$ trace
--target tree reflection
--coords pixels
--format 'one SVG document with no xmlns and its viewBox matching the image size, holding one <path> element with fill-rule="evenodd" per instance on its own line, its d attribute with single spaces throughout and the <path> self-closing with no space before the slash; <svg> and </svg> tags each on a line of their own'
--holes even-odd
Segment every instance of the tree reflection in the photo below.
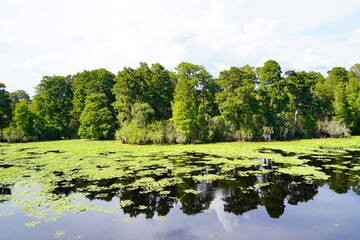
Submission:
<svg viewBox="0 0 360 240">
<path fill-rule="evenodd" d="M 1 186 L 0 189 L 0 202 L 4 202 L 8 201 L 4 199 L 3 200 L 2 195 L 11 195 L 12 193 L 11 188 L 8 187 L 10 186 Z"/>
<path fill-rule="evenodd" d="M 287 167 L 287 165 L 274 163 L 269 159 L 256 159 L 253 166 L 232 168 L 224 167 L 221 162 L 217 164 L 206 164 L 206 155 L 187 153 L 183 156 L 179 156 L 179 161 L 172 158 L 173 168 L 165 168 L 160 165 L 152 168 L 164 168 L 161 173 L 146 175 L 152 184 L 158 184 L 164 179 L 170 182 L 176 179 L 182 179 L 156 189 L 148 189 L 144 186 L 135 184 L 145 175 L 142 171 L 147 170 L 145 166 L 123 177 L 98 180 L 74 179 L 65 180 L 61 179 L 64 173 L 60 172 L 52 172 L 62 180 L 52 182 L 53 186 L 49 190 L 52 194 L 69 196 L 73 193 L 81 192 L 88 200 L 118 201 L 122 204 L 128 202 L 122 206 L 123 212 L 133 218 L 143 213 L 148 218 L 152 218 L 156 215 L 165 217 L 177 203 L 182 203 L 180 208 L 186 215 L 195 215 L 203 212 L 208 209 L 215 197 L 216 189 L 221 189 L 225 212 L 241 215 L 245 213 L 256 209 L 260 206 L 264 206 L 269 216 L 273 218 L 278 218 L 284 214 L 286 203 L 293 205 L 311 200 L 317 195 L 319 187 L 328 184 L 330 189 L 337 193 L 346 193 L 350 189 L 360 196 L 359 171 L 354 167 L 359 165 L 359 151 L 349 152 L 350 156 L 331 154 L 324 158 L 324 153 L 320 151 L 312 155 L 304 155 L 300 158 L 308 160 L 309 165 L 318 167 L 329 176 L 329 180 L 321 180 L 305 181 L 304 177 L 285 174 L 280 174 L 275 169 L 279 167 Z M 3 185 L 0 189 L 0 195 L 11 195 L 11 187 Z M 211 175 L 215 178 L 205 181 L 201 176 Z M 277 154 L 288 156 L 286 152 L 272 151 Z M 217 157 L 212 155 L 210 159 Z M 182 168 L 186 170 L 178 171 Z"/>
</svg>

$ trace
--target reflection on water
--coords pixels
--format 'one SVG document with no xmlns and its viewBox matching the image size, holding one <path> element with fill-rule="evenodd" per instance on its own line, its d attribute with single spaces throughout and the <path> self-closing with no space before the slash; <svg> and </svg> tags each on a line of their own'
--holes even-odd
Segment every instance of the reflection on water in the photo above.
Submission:
<svg viewBox="0 0 360 240">
<path fill-rule="evenodd" d="M 292 205 L 312 200 L 318 192 L 318 188 L 327 183 L 335 193 L 346 193 L 350 188 L 359 195 L 359 171 L 352 171 L 352 166 L 359 163 L 359 151 L 349 153 L 354 158 L 344 160 L 344 156 L 330 156 L 323 162 L 324 155 L 314 155 L 302 157 L 311 160 L 310 165 L 320 167 L 323 172 L 331 177 L 327 180 L 317 180 L 307 184 L 301 176 L 294 176 L 273 171 L 274 167 L 282 167 L 283 164 L 277 164 L 269 159 L 255 159 L 260 163 L 247 168 L 236 168 L 223 172 L 221 165 L 207 165 L 203 159 L 209 156 L 202 154 L 187 153 L 183 156 L 177 156 L 183 160 L 179 163 L 179 167 L 189 166 L 198 168 L 190 173 L 194 176 L 209 175 L 221 176 L 223 174 L 224 178 L 211 181 L 202 180 L 198 181 L 188 176 L 184 176 L 181 183 L 174 185 L 166 186 L 163 190 L 167 194 L 162 194 L 156 191 L 144 193 L 143 188 L 105 188 L 119 184 L 125 186 L 129 183 L 136 181 L 136 173 L 132 176 L 120 179 L 111 179 L 96 181 L 89 181 L 81 179 L 77 179 L 70 182 L 62 181 L 57 183 L 57 186 L 52 193 L 68 195 L 75 192 L 80 192 L 90 200 L 97 199 L 107 201 L 120 200 L 130 200 L 133 204 L 123 207 L 123 211 L 133 217 L 143 214 L 148 218 L 152 218 L 156 214 L 160 216 L 166 216 L 175 203 L 179 201 L 184 214 L 193 215 L 200 213 L 208 209 L 215 196 L 215 189 L 221 189 L 224 211 L 240 215 L 262 206 L 266 208 L 268 215 L 273 218 L 278 218 L 285 212 L 285 202 Z M 146 175 L 151 177 L 157 182 L 174 176 L 172 172 L 166 172 L 160 175 Z M 333 164 L 340 166 L 346 165 L 346 169 L 337 170 L 336 167 L 328 167 Z M 201 192 L 197 194 L 184 192 L 185 189 L 192 189 Z M 294 156 L 280 151 L 272 150 L 285 156 Z M 92 186 L 93 191 L 84 190 L 88 186 Z M 71 187 L 61 187 L 64 185 L 71 185 Z M 184 157 L 189 161 L 183 161 Z M 139 206 L 145 206 L 142 210 Z"/>
<path fill-rule="evenodd" d="M 227 219 L 228 213 L 245 218 L 258 210 L 265 209 L 267 216 L 273 219 L 280 219 L 285 214 L 286 208 L 314 200 L 319 191 L 326 185 L 335 193 L 344 194 L 350 191 L 360 196 L 359 165 L 360 151 L 328 151 L 325 155 L 322 148 L 319 152 L 311 155 L 302 155 L 298 157 L 307 161 L 306 166 L 310 166 L 327 175 L 327 179 L 322 178 L 310 177 L 306 174 L 297 174 L 285 173 L 278 169 L 292 167 L 288 164 L 278 163 L 268 159 L 252 159 L 253 163 L 241 164 L 234 164 L 234 159 L 228 159 L 217 156 L 198 153 L 187 153 L 177 156 L 152 155 L 148 157 L 153 161 L 165 159 L 168 165 L 156 164 L 124 165 L 122 170 L 126 173 L 119 177 L 100 179 L 92 179 L 78 178 L 76 174 L 82 169 L 73 169 L 71 173 L 60 171 L 53 171 L 49 173 L 51 177 L 45 188 L 40 191 L 43 197 L 48 197 L 58 204 L 59 199 L 76 194 L 80 194 L 90 201 L 101 201 L 120 204 L 122 213 L 131 218 L 143 217 L 150 219 L 161 216 L 165 218 L 171 214 L 172 209 L 177 212 L 181 212 L 184 216 L 189 215 L 193 216 L 206 214 L 208 210 L 215 210 L 218 218 L 223 224 L 225 231 L 230 231 L 240 223 L 229 223 Z M 12 203 L 8 196 L 12 194 L 12 187 L 3 183 L 0 186 L 0 203 Z M 284 157 L 292 157 L 296 155 L 292 152 L 288 153 L 280 150 L 263 148 L 259 151 L 279 154 Z M 99 171 L 107 171 L 108 166 L 98 165 Z M 11 165 L 0 165 L 4 168 L 11 168 Z M 42 170 L 30 168 L 34 173 Z M 359 207 L 359 198 L 357 198 L 355 204 Z M 44 179 L 37 178 L 40 185 Z M 37 205 L 25 207 L 36 209 Z M 39 206 L 45 203 L 35 202 Z M 47 201 L 46 204 L 52 205 L 51 201 Z M 174 231 L 173 236 L 179 234 Z M 84 209 L 77 212 L 88 211 Z M 76 218 L 76 214 L 72 218 Z"/>
</svg>

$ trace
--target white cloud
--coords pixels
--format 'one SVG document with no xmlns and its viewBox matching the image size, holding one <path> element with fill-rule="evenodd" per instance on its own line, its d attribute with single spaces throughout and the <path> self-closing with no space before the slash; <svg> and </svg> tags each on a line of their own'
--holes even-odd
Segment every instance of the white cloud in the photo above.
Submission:
<svg viewBox="0 0 360 240">
<path fill-rule="evenodd" d="M 230 0 L 226 1 L 214 0 L 185 0 L 179 1 L 157 0 L 150 1 L 142 0 L 127 1 L 105 0 L 100 2 L 88 0 L 70 1 L 35 0 L 30 2 L 26 0 L 0 2 L 0 44 L 1 81 L 8 85 L 10 91 L 22 88 L 32 93 L 33 84 L 40 81 L 38 75 L 72 74 L 82 70 L 104 67 L 115 73 L 125 66 L 137 66 L 141 60 L 150 63 L 159 62 L 171 69 L 183 60 L 203 65 L 215 75 L 226 66 L 251 64 L 256 67 L 271 58 L 278 61 L 283 68 L 301 70 L 325 70 L 334 66 L 348 67 L 360 61 L 357 53 L 360 52 L 360 24 L 342 40 L 336 41 L 326 36 L 315 36 L 306 32 L 351 16 L 359 12 L 360 2 L 356 0 L 306 0 L 300 1 L 276 0 L 272 1 L 262 0 Z M 337 36 L 337 28 L 328 35 Z"/>
</svg>

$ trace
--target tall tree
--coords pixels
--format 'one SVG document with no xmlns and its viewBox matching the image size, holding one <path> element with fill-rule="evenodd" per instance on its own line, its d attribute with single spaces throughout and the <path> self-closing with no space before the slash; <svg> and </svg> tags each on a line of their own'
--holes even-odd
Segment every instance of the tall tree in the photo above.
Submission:
<svg viewBox="0 0 360 240">
<path fill-rule="evenodd" d="M 301 72 L 289 71 L 284 74 L 287 76 L 285 80 L 286 80 L 287 89 L 291 95 L 291 98 L 294 111 L 294 131 L 295 135 L 300 136 L 299 121 L 299 115 L 305 116 L 305 114 L 309 113 L 310 109 L 310 115 L 313 109 L 314 95 L 314 88 L 319 76 L 318 73 L 312 72 L 308 73 L 303 71 Z"/>
<path fill-rule="evenodd" d="M 1 83 L 0 84 L 0 130 L 8 126 L 11 120 L 12 115 L 11 114 L 11 105 L 10 107 L 11 102 L 10 95 L 8 91 L 6 91 L 6 87 L 5 84 Z"/>
<path fill-rule="evenodd" d="M 117 118 L 119 121 L 120 127 L 128 121 L 131 121 L 131 116 L 132 108 L 135 103 L 147 103 L 150 99 L 149 93 L 148 82 L 151 77 L 151 71 L 146 63 L 140 63 L 139 69 L 125 68 L 119 72 L 115 78 L 115 84 L 112 90 L 116 100 L 113 105 L 118 114 Z"/>
<path fill-rule="evenodd" d="M 200 140 L 205 140 L 207 128 L 206 119 L 210 117 L 215 116 L 218 112 L 215 102 L 215 95 L 218 90 L 217 85 L 210 74 L 205 69 L 203 66 L 183 62 L 178 65 L 176 72 L 177 84 L 175 88 L 172 120 L 173 120 L 177 131 L 184 136 L 183 142 L 195 140 L 197 138 Z"/>
<path fill-rule="evenodd" d="M 254 69 L 247 65 L 240 68 L 236 67 L 231 67 L 230 70 L 225 70 L 221 72 L 219 77 L 216 81 L 220 87 L 220 91 L 216 95 L 216 100 L 219 105 L 219 108 L 222 115 L 226 120 L 235 126 L 236 130 L 241 129 L 250 131 L 255 134 L 256 130 L 255 123 L 255 116 L 258 112 L 258 102 L 256 98 L 255 86 L 256 80 L 256 75 Z"/>
<path fill-rule="evenodd" d="M 351 67 L 349 73 L 348 71 L 349 81 L 345 88 L 345 93 L 347 101 L 349 114 L 350 125 L 351 129 L 354 134 L 360 134 L 360 64 L 355 64 L 355 65 Z"/>
<path fill-rule="evenodd" d="M 71 87 L 71 76 L 64 77 L 60 76 L 44 76 L 40 83 L 36 88 L 36 96 L 35 94 L 32 107 L 35 114 L 35 124 L 38 135 L 42 139 L 59 139 L 63 137 L 70 137 L 72 132 L 70 126 L 73 95 Z"/>
<path fill-rule="evenodd" d="M 281 75 L 282 71 L 280 66 L 275 60 L 269 60 L 265 62 L 263 67 L 257 68 L 258 77 L 259 83 L 258 91 L 259 95 L 262 114 L 264 118 L 264 125 L 267 129 L 271 129 L 268 133 L 277 139 L 282 139 L 286 138 L 289 133 L 289 129 L 285 125 L 285 121 L 284 117 L 288 109 L 289 99 L 288 95 L 285 90 L 286 83 Z"/>
<path fill-rule="evenodd" d="M 25 100 L 26 102 L 30 102 L 30 97 L 26 91 L 22 90 L 18 90 L 10 93 L 11 103 L 12 110 L 13 110 L 15 109 L 15 105 L 21 101 L 21 100 Z"/>
<path fill-rule="evenodd" d="M 332 91 L 333 106 L 334 112 L 334 118 L 342 122 L 349 123 L 350 114 L 349 107 L 345 93 L 345 89 L 347 84 L 349 80 L 348 77 L 348 73 L 345 68 L 341 67 L 335 67 L 328 71 L 328 76 L 325 81 L 325 82 Z"/>
<path fill-rule="evenodd" d="M 114 134 L 114 120 L 113 115 L 107 104 L 108 100 L 107 96 L 103 93 L 93 93 L 88 95 L 85 102 L 85 107 L 81 114 L 80 119 L 79 135 L 81 138 L 101 140 L 102 139 L 109 139 L 113 138 Z"/>
<path fill-rule="evenodd" d="M 29 103 L 25 100 L 27 99 L 21 99 L 15 106 L 13 119 L 18 130 L 23 134 L 25 138 L 30 138 L 34 136 L 34 117 L 31 111 L 30 110 Z"/>
<path fill-rule="evenodd" d="M 113 104 L 118 113 L 118 118 L 120 125 L 128 120 L 131 121 L 132 109 L 135 104 L 141 104 L 145 103 L 156 112 L 154 118 L 158 120 L 165 119 L 169 119 L 171 116 L 171 103 L 173 99 L 173 95 L 175 83 L 175 79 L 171 77 L 171 73 L 159 64 L 153 64 L 151 68 L 149 68 L 148 64 L 142 62 L 137 69 L 125 68 L 119 72 L 115 79 L 116 84 L 114 85 L 113 92 L 117 100 Z"/>
<path fill-rule="evenodd" d="M 115 75 L 109 71 L 102 68 L 90 71 L 84 71 L 75 75 L 72 84 L 72 88 L 74 96 L 73 99 L 73 109 L 72 113 L 73 119 L 72 125 L 73 124 L 76 130 L 79 126 L 79 119 L 81 114 L 85 107 L 85 101 L 88 96 L 94 93 L 101 93 L 105 94 L 107 99 L 106 103 L 109 109 L 113 112 L 111 104 L 115 101 L 114 96 L 111 91 L 115 82 L 114 81 Z"/>
<path fill-rule="evenodd" d="M 150 93 L 149 103 L 154 110 L 156 119 L 160 120 L 163 119 L 167 119 L 171 118 L 172 114 L 171 107 L 171 102 L 173 101 L 173 97 L 176 79 L 172 76 L 170 72 L 164 68 L 161 64 L 157 63 L 152 65 L 151 70 L 151 77 L 149 80 Z"/>
</svg>

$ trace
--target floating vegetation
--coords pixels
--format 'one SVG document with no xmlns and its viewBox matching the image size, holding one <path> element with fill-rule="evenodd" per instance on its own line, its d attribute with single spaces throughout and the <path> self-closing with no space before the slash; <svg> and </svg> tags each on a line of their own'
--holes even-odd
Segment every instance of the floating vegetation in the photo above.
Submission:
<svg viewBox="0 0 360 240">
<path fill-rule="evenodd" d="M 53 238 L 58 238 L 64 235 L 65 233 L 62 231 L 58 231 L 55 233 L 55 237 Z"/>
<path fill-rule="evenodd" d="M 117 210 L 122 209 L 124 214 L 129 214 L 129 218 L 115 218 L 115 221 L 129 222 L 131 218 L 143 213 L 148 218 L 152 218 L 156 214 L 164 219 L 166 215 L 176 203 L 180 203 L 182 211 L 186 214 L 208 213 L 210 204 L 213 200 L 214 189 L 221 188 L 224 192 L 224 209 L 235 214 L 241 214 L 263 204 L 267 209 L 282 208 L 285 199 L 291 199 L 291 204 L 307 201 L 317 194 L 317 183 L 326 184 L 337 187 L 336 191 L 345 192 L 351 189 L 357 190 L 359 184 L 360 158 L 359 148 L 354 145 L 350 148 L 333 146 L 322 139 L 317 147 L 304 141 L 297 144 L 271 143 L 263 143 L 264 147 L 231 143 L 208 145 L 142 146 L 120 145 L 116 142 L 100 142 L 70 140 L 51 143 L 1 144 L 3 156 L 0 160 L 0 202 L 21 208 L 25 215 L 34 219 L 24 224 L 28 227 L 34 227 L 42 222 L 48 224 L 57 222 L 60 217 L 68 213 L 81 214 L 86 212 L 95 211 L 111 214 L 116 211 L 116 207 L 104 207 L 96 204 L 93 200 L 111 201 L 118 198 Z M 271 197 L 279 192 L 282 194 L 280 200 L 271 201 Z M 9 216 L 13 213 L 1 212 L 0 216 Z M 306 195 L 293 195 L 306 190 Z M 240 197 L 242 202 L 235 205 Z M 270 217 L 277 216 L 269 212 Z M 61 231 L 56 237 L 63 235 Z M 360 142 L 360 138 L 354 139 Z"/>
<path fill-rule="evenodd" d="M 203 191 L 199 191 L 192 189 L 186 189 L 185 188 L 184 193 L 195 194 L 196 195 L 202 192 Z"/>
<path fill-rule="evenodd" d="M 311 176 L 314 180 L 317 179 L 322 180 L 326 180 L 331 176 L 326 175 L 325 173 L 320 171 L 322 169 L 320 168 L 319 168 L 311 166 L 292 166 L 290 167 L 284 168 L 280 168 L 276 170 L 278 172 L 294 176 Z"/>
<path fill-rule="evenodd" d="M 26 225 L 24 226 L 29 227 L 33 227 L 41 223 L 41 221 L 30 221 L 24 224 Z"/>
</svg>

